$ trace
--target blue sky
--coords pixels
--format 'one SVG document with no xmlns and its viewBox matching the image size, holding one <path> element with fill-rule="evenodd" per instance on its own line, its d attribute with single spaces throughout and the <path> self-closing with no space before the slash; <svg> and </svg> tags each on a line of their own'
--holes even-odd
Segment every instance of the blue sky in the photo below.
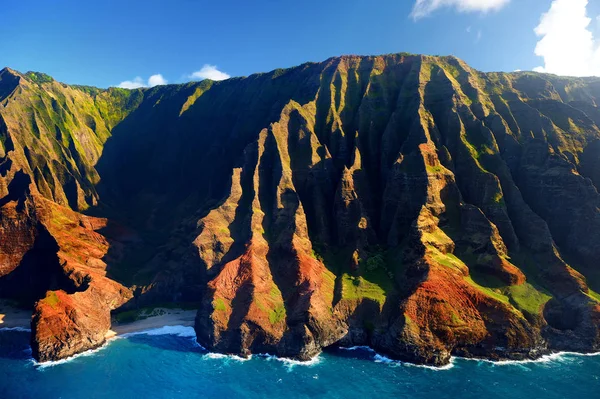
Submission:
<svg viewBox="0 0 600 399">
<path fill-rule="evenodd" d="M 62 82 L 103 87 L 114 86 L 126 81 L 147 85 L 150 77 L 156 74 L 150 84 L 173 83 L 205 77 L 242 76 L 344 54 L 379 54 L 405 51 L 425 54 L 456 55 L 474 67 L 484 71 L 506 71 L 535 69 L 570 74 L 574 66 L 558 65 L 564 57 L 558 57 L 556 49 L 562 46 L 571 49 L 574 43 L 555 43 L 564 37 L 564 16 L 574 14 L 568 21 L 574 25 L 572 42 L 586 44 L 591 33 L 593 51 L 586 47 L 573 57 L 584 57 L 590 68 L 571 74 L 596 74 L 595 64 L 600 75 L 600 53 L 595 38 L 600 37 L 600 0 L 318 0 L 288 1 L 257 0 L 253 2 L 237 0 L 205 1 L 181 0 L 104 0 L 100 1 L 64 0 L 19 0 L 3 4 L 0 13 L 0 65 L 23 71 L 32 70 L 46 72 Z M 555 9 L 543 34 L 537 35 L 534 30 L 540 23 L 543 14 L 551 10 Z M 536 44 L 542 39 L 546 40 L 545 58 L 535 55 Z M 219 75 L 209 67 L 199 74 L 205 64 L 215 66 L 224 73 Z M 566 12 L 560 8 L 561 4 L 574 12 Z M 592 21 L 581 20 L 586 14 Z"/>
</svg>

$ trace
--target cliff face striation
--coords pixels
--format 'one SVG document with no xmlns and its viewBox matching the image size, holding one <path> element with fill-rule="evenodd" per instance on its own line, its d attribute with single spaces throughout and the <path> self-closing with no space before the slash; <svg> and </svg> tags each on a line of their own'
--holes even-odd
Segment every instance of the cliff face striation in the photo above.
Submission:
<svg viewBox="0 0 600 399">
<path fill-rule="evenodd" d="M 245 355 L 264 352 L 307 360 L 329 345 L 367 345 L 394 358 L 442 366 L 452 355 L 515 359 L 534 358 L 552 350 L 600 351 L 600 197 L 600 79 L 578 79 L 531 73 L 480 73 L 456 58 L 398 54 L 374 57 L 346 56 L 243 78 L 132 90 L 68 86 L 40 73 L 0 72 L 0 297 L 16 299 L 34 308 L 32 352 L 40 361 L 61 358 L 103 344 L 112 311 L 168 302 L 197 303 L 196 331 L 199 343 L 212 350 Z"/>
</svg>

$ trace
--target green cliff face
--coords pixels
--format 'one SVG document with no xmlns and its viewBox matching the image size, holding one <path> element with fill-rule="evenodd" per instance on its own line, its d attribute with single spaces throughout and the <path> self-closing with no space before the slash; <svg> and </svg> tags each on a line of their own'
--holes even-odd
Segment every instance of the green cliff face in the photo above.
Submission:
<svg viewBox="0 0 600 399">
<path fill-rule="evenodd" d="M 78 326 L 82 340 L 110 326 L 109 311 L 168 301 L 198 302 L 197 339 L 206 347 L 229 353 L 267 352 L 304 359 L 333 344 L 368 345 L 393 357 L 423 363 L 444 364 L 451 354 L 497 358 L 529 358 L 554 350 L 592 351 L 600 348 L 600 214 L 600 78 L 577 79 L 530 73 L 480 73 L 456 58 L 397 54 L 374 57 L 346 56 L 249 77 L 131 90 L 67 86 L 41 73 L 0 72 L 0 238 L 0 296 L 16 297 L 10 287 L 21 286 L 25 302 L 46 298 L 45 290 L 59 290 L 59 304 L 36 303 L 34 351 L 42 359 L 67 356 L 50 332 L 63 326 Z M 87 315 L 94 308 L 98 317 L 72 318 L 73 309 Z M 93 336 L 91 347 L 104 339 Z"/>
</svg>

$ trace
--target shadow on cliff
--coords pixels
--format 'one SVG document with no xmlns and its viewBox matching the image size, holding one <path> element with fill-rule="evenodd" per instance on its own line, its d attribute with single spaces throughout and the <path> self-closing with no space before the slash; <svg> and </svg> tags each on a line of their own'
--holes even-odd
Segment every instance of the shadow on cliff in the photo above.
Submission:
<svg viewBox="0 0 600 399">
<path fill-rule="evenodd" d="M 158 275 L 181 274 L 179 281 L 185 283 L 194 278 L 199 285 L 205 283 L 205 275 L 190 270 L 201 268 L 201 264 L 184 253 L 195 237 L 197 221 L 219 206 L 227 191 L 232 169 L 241 163 L 244 149 L 257 138 L 261 130 L 278 120 L 282 109 L 290 99 L 304 104 L 314 98 L 319 87 L 317 63 L 288 70 L 282 75 L 275 72 L 219 82 L 206 82 L 161 86 L 141 91 L 142 100 L 123 120 L 114 127 L 96 167 L 101 178 L 96 188 L 102 202 L 86 212 L 95 216 L 105 217 L 133 232 L 129 237 L 123 237 L 122 232 L 106 229 L 99 232 L 109 239 L 110 247 L 103 260 L 107 263 L 107 276 L 126 285 L 144 286 L 144 296 L 158 290 L 150 285 Z M 235 242 L 231 256 L 242 251 L 243 237 L 234 238 Z M 181 287 L 172 287 L 171 292 L 180 291 Z"/>
<path fill-rule="evenodd" d="M 15 300 L 22 306 L 26 308 L 32 308 L 35 302 L 45 296 L 47 291 L 61 289 L 69 293 L 87 290 L 87 281 L 83 282 L 79 287 L 68 277 L 58 258 L 59 245 L 43 224 L 36 213 L 29 187 L 32 179 L 22 171 L 18 171 L 8 186 L 8 194 L 0 200 L 0 223 L 3 219 L 3 207 L 12 202 L 16 202 L 15 210 L 8 209 L 9 215 L 15 211 L 18 218 L 29 218 L 34 219 L 28 223 L 15 223 L 7 226 L 5 231 L 10 238 L 15 241 L 16 249 L 23 245 L 25 251 L 16 265 L 8 263 L 8 267 L 14 266 L 9 273 L 0 277 L 0 297 Z M 30 231 L 22 231 L 23 227 Z"/>
</svg>

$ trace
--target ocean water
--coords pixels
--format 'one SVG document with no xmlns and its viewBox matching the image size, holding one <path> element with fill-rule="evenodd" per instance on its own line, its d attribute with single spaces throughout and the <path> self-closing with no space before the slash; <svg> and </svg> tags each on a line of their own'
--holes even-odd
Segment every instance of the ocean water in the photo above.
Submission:
<svg viewBox="0 0 600 399">
<path fill-rule="evenodd" d="M 454 359 L 451 365 L 440 370 L 393 362 L 365 348 L 340 349 L 325 353 L 308 363 L 299 363 L 268 356 L 254 356 L 249 360 L 208 353 L 195 343 L 193 329 L 186 327 L 165 327 L 114 339 L 103 347 L 65 361 L 39 365 L 31 360 L 28 331 L 0 330 L 0 398 L 111 398 L 265 398 L 418 398 L 527 398 L 600 398 L 600 356 L 584 356 L 572 354 L 552 355 L 539 361 L 522 363 L 508 362 L 498 364 L 485 361 Z"/>
</svg>

